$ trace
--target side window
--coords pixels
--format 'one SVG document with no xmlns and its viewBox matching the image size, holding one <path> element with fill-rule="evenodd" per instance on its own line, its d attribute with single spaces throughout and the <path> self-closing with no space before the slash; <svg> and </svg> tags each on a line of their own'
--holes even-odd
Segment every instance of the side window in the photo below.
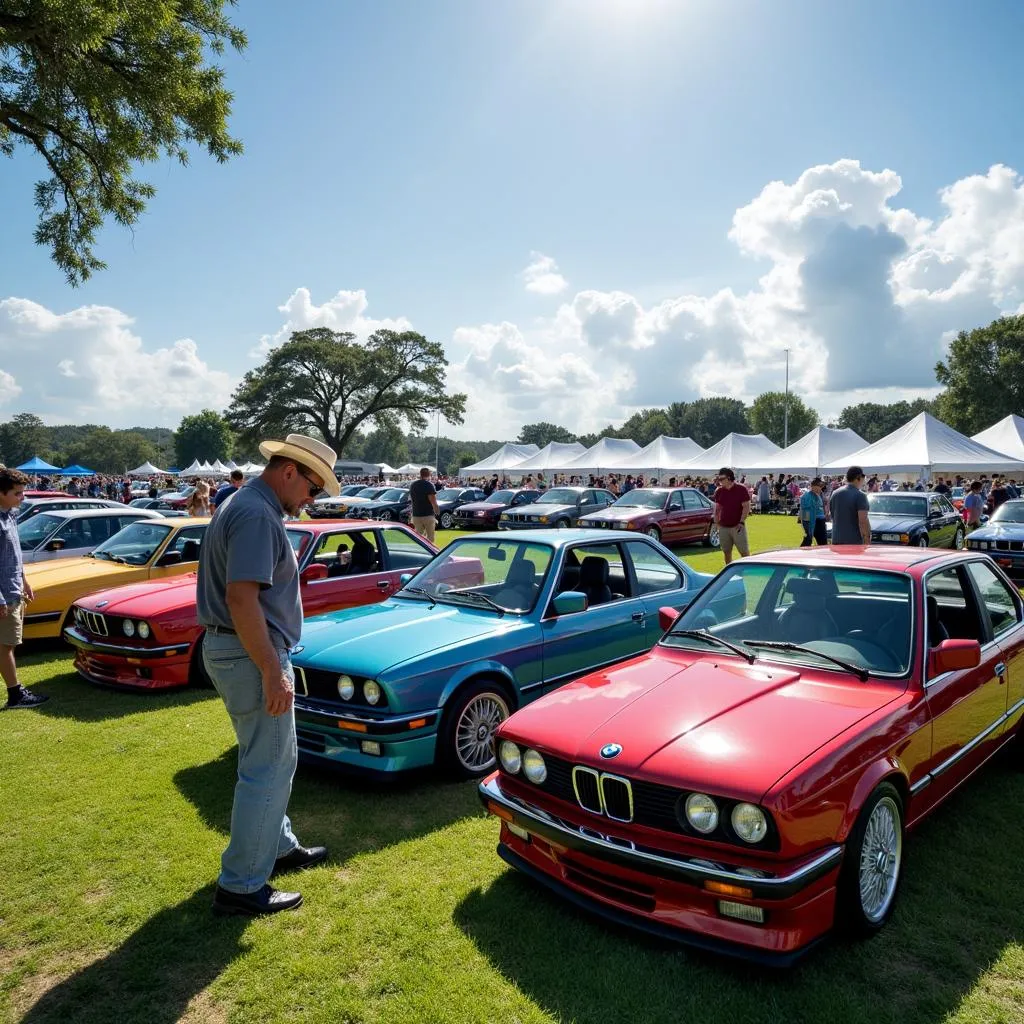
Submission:
<svg viewBox="0 0 1024 1024">
<path fill-rule="evenodd" d="M 567 552 L 563 564 L 562 572 L 556 593 L 568 590 L 579 590 L 587 594 L 591 606 L 619 598 L 631 596 L 628 579 L 619 544 L 590 544 L 585 546 L 576 547 Z"/>
<path fill-rule="evenodd" d="M 926 582 L 926 639 L 929 647 L 934 647 L 946 639 L 969 639 L 983 641 L 984 634 L 973 594 L 962 575 L 963 569 L 955 566 L 929 575 Z"/>
<path fill-rule="evenodd" d="M 981 596 L 983 612 L 987 616 L 992 628 L 993 635 L 997 636 L 1015 626 L 1020 620 L 1018 601 L 1007 586 L 988 565 L 981 562 L 969 562 L 968 569 Z"/>
<path fill-rule="evenodd" d="M 685 490 L 681 492 L 682 496 L 683 508 L 686 510 L 697 510 L 707 508 L 709 503 L 702 499 L 698 492 L 691 490 Z"/>
<path fill-rule="evenodd" d="M 120 516 L 112 521 L 111 530 L 111 535 L 112 535 L 125 527 L 136 521 L 138 517 L 126 516 Z"/>
<path fill-rule="evenodd" d="M 580 500 L 582 504 L 595 504 L 597 499 L 594 491 L 588 490 L 582 493 Z"/>
<path fill-rule="evenodd" d="M 381 531 L 381 535 L 387 554 L 387 565 L 390 570 L 408 570 L 417 571 L 427 564 L 434 556 L 430 549 L 418 539 L 401 530 L 390 528 Z"/>
<path fill-rule="evenodd" d="M 943 496 L 940 501 L 940 507 L 945 514 L 956 514 L 956 509 L 947 497 Z"/>
<path fill-rule="evenodd" d="M 684 584 L 681 574 L 660 552 L 641 542 L 630 542 L 628 547 L 637 582 L 638 595 L 643 596 L 681 588 Z"/>
<path fill-rule="evenodd" d="M 90 520 L 78 519 L 69 519 L 64 526 L 58 532 L 56 536 L 65 541 L 65 548 L 79 548 L 93 545 L 92 532 L 89 528 Z"/>
<path fill-rule="evenodd" d="M 199 549 L 206 530 L 206 526 L 194 526 L 180 530 L 167 548 L 164 554 L 175 552 L 181 553 L 182 562 L 188 562 L 199 561 Z"/>
</svg>

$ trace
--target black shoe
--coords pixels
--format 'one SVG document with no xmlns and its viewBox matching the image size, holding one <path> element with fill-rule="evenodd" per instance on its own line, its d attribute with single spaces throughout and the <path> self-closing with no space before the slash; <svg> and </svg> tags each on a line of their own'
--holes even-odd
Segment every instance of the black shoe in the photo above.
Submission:
<svg viewBox="0 0 1024 1024">
<path fill-rule="evenodd" d="M 5 706 L 5 710 L 11 710 L 23 708 L 34 708 L 43 704 L 49 700 L 49 696 L 43 696 L 33 693 L 24 687 L 19 687 L 16 691 L 8 690 L 8 700 Z"/>
<path fill-rule="evenodd" d="M 276 860 L 271 876 L 284 872 L 309 869 L 326 860 L 328 853 L 327 847 L 321 846 L 306 848 L 299 846 Z"/>
<path fill-rule="evenodd" d="M 213 912 L 220 915 L 234 915 L 261 916 L 298 908 L 302 903 L 301 893 L 279 891 L 268 885 L 255 892 L 247 894 L 236 893 L 223 889 L 218 884 L 213 901 Z"/>
</svg>

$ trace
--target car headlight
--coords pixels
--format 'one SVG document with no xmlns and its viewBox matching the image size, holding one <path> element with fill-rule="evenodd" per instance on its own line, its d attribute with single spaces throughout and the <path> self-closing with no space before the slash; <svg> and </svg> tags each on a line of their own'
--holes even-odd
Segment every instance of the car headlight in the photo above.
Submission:
<svg viewBox="0 0 1024 1024">
<path fill-rule="evenodd" d="M 768 829 L 766 817 L 760 808 L 750 803 L 738 803 L 732 811 L 731 820 L 733 830 L 739 838 L 748 843 L 753 844 L 760 842 L 767 834 Z"/>
<path fill-rule="evenodd" d="M 532 782 L 539 785 L 545 781 L 547 773 L 545 763 L 542 756 L 535 749 L 527 749 L 523 755 L 522 760 L 523 772 L 526 777 Z"/>
<path fill-rule="evenodd" d="M 504 769 L 511 774 L 516 774 L 520 771 L 522 764 L 522 759 L 520 749 L 514 742 L 507 740 L 503 740 L 499 747 L 499 758 Z"/>
<path fill-rule="evenodd" d="M 697 831 L 703 834 L 709 834 L 717 828 L 719 820 L 719 811 L 716 803 L 711 797 L 700 793 L 692 793 L 687 799 L 685 805 L 685 812 L 688 823 Z"/>
<path fill-rule="evenodd" d="M 350 676 L 343 674 L 338 677 L 337 684 L 337 690 L 340 697 L 344 700 L 350 700 L 354 696 L 355 688 L 354 682 Z"/>
<path fill-rule="evenodd" d="M 905 544 L 910 542 L 910 535 L 905 533 L 900 535 L 900 541 Z"/>
<path fill-rule="evenodd" d="M 535 517 L 538 522 L 542 523 L 546 523 L 549 521 L 549 517 L 545 515 Z"/>
<path fill-rule="evenodd" d="M 137 632 L 139 637 L 143 639 L 148 639 L 151 634 L 151 629 L 147 622 L 141 620 L 137 625 Z"/>
<path fill-rule="evenodd" d="M 989 545 L 987 541 L 978 541 L 973 543 L 978 549 L 983 550 L 988 550 Z"/>
<path fill-rule="evenodd" d="M 135 632 L 135 625 L 133 621 L 129 619 L 125 619 L 122 626 L 125 636 L 130 637 L 134 636 Z"/>
<path fill-rule="evenodd" d="M 371 705 L 375 705 L 380 701 L 382 693 L 380 685 L 375 680 L 367 680 L 363 685 L 363 694 L 366 701 Z"/>
</svg>

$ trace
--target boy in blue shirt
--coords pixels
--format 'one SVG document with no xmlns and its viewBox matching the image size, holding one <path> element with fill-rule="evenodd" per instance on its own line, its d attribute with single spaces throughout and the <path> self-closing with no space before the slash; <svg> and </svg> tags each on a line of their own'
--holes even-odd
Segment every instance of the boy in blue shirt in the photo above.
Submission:
<svg viewBox="0 0 1024 1024">
<path fill-rule="evenodd" d="M 828 544 L 824 506 L 822 495 L 823 481 L 820 477 L 816 477 L 811 482 L 809 489 L 801 496 L 799 506 L 799 518 L 805 534 L 800 546 L 811 546 L 814 540 L 820 546 Z"/>
</svg>

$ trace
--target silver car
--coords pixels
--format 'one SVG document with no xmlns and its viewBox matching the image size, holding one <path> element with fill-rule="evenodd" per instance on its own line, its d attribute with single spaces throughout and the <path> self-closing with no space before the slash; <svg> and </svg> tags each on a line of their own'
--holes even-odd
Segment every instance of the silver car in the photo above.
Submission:
<svg viewBox="0 0 1024 1024">
<path fill-rule="evenodd" d="M 23 561 L 29 563 L 67 557 L 84 556 L 129 524 L 144 518 L 163 518 L 158 512 L 146 509 L 129 508 L 122 505 L 119 509 L 109 508 L 52 511 L 38 514 L 17 525 Z"/>
</svg>

